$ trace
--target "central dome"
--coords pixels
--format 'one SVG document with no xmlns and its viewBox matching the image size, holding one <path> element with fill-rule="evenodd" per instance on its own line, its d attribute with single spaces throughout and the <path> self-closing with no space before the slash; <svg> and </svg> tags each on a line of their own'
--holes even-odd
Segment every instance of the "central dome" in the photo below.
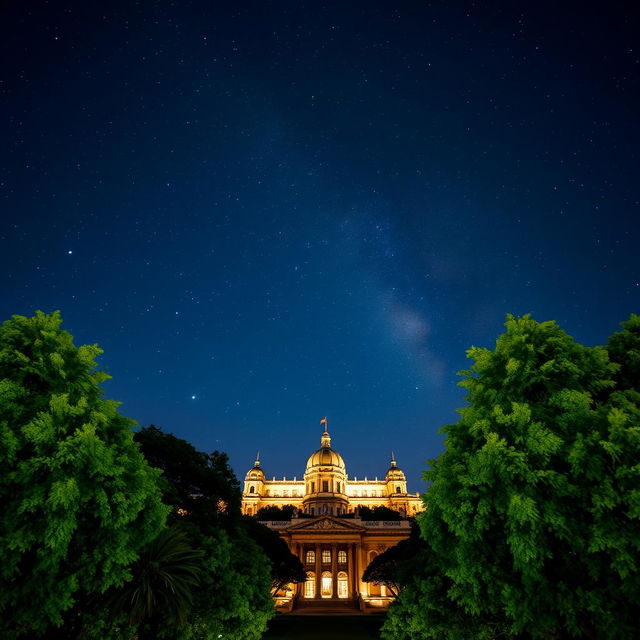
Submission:
<svg viewBox="0 0 640 640">
<path fill-rule="evenodd" d="M 313 453 L 309 458 L 307 462 L 306 469 L 307 471 L 311 471 L 313 467 L 318 467 L 335 466 L 340 467 L 343 471 L 345 468 L 345 464 L 343 459 L 339 453 L 328 448 L 321 448 Z"/>
<path fill-rule="evenodd" d="M 330 466 L 337 467 L 344 473 L 346 468 L 342 456 L 331 448 L 330 443 L 330 435 L 325 431 L 321 440 L 321 448 L 311 454 L 307 461 L 306 470 L 307 473 L 320 467 L 325 467 Z"/>
</svg>

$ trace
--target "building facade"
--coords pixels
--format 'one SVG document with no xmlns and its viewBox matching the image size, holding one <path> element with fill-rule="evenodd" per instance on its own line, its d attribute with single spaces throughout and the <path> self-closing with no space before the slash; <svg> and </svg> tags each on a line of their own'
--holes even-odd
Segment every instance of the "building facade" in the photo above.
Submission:
<svg viewBox="0 0 640 640">
<path fill-rule="evenodd" d="M 244 514 L 255 516 L 262 507 L 293 505 L 297 511 L 290 521 L 263 521 L 267 526 L 278 531 L 293 553 L 300 558 L 308 575 L 305 584 L 291 585 L 276 598 L 280 610 L 290 610 L 294 607 L 348 608 L 355 607 L 362 609 L 387 607 L 391 599 L 384 586 L 362 582 L 362 573 L 375 556 L 409 536 L 411 524 L 406 519 L 387 521 L 366 521 L 359 517 L 359 508 L 385 506 L 407 517 L 414 516 L 424 508 L 420 495 L 407 493 L 406 477 L 393 458 L 383 480 L 348 478 L 344 460 L 331 446 L 331 438 L 325 427 L 320 448 L 309 456 L 302 479 L 267 480 L 258 458 L 246 475 L 243 490 L 242 510 Z"/>
</svg>

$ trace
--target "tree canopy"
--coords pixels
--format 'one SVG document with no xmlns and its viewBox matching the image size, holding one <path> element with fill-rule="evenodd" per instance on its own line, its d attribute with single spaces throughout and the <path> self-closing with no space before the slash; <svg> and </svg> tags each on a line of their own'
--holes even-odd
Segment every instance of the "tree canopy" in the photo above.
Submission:
<svg viewBox="0 0 640 640">
<path fill-rule="evenodd" d="M 439 628 L 436 607 L 445 605 L 452 620 L 467 620 L 478 636 L 505 628 L 511 637 L 629 639 L 637 637 L 640 614 L 640 422 L 637 368 L 639 321 L 635 315 L 625 324 L 624 331 L 611 337 L 608 347 L 584 347 L 551 322 L 537 323 L 528 316 L 507 318 L 506 332 L 499 337 L 494 349 L 471 348 L 468 353 L 473 362 L 460 383 L 468 390 L 468 405 L 460 410 L 461 420 L 443 428 L 446 449 L 431 465 L 424 476 L 431 484 L 426 493 L 427 510 L 419 518 L 422 536 L 428 545 L 425 565 L 429 569 L 418 570 L 413 588 L 405 589 L 389 619 L 403 619 L 409 628 L 419 617 L 424 628 L 415 638 L 469 638 L 464 624 Z M 385 631 L 387 638 L 398 637 L 390 622 Z M 438 589 L 445 589 L 446 598 L 437 597 Z"/>
<path fill-rule="evenodd" d="M 61 318 L 58 312 L 49 315 L 39 312 L 33 317 L 14 316 L 0 327 L 0 504 L 0 631 L 3 638 L 39 635 L 50 625 L 61 625 L 65 614 L 81 598 L 102 593 L 130 578 L 130 565 L 137 559 L 139 550 L 161 530 L 167 514 L 157 483 L 159 472 L 148 465 L 132 438 L 134 422 L 118 413 L 118 403 L 104 399 L 101 384 L 110 376 L 96 369 L 95 359 L 102 351 L 95 345 L 74 346 L 72 336 L 61 328 Z"/>
<path fill-rule="evenodd" d="M 397 521 L 405 519 L 399 512 L 383 505 L 379 505 L 374 507 L 359 505 L 357 509 L 358 516 L 365 521 Z"/>
<path fill-rule="evenodd" d="M 275 610 L 270 593 L 277 567 L 270 562 L 270 547 L 259 544 L 267 538 L 254 535 L 253 526 L 267 529 L 255 521 L 240 516 L 241 495 L 238 481 L 229 465 L 226 454 L 218 452 L 207 454 L 199 451 L 189 443 L 152 425 L 141 430 L 134 435 L 145 455 L 153 465 L 163 470 L 162 484 L 164 500 L 173 506 L 169 520 L 180 524 L 188 533 L 193 545 L 204 552 L 202 572 L 187 624 L 180 628 L 177 636 L 182 640 L 212 640 L 222 637 L 231 637 L 240 640 L 256 640 L 260 638 Z"/>
<path fill-rule="evenodd" d="M 297 510 L 295 506 L 290 504 L 281 506 L 271 505 L 260 508 L 255 516 L 256 520 L 271 521 L 286 521 L 291 520 Z"/>
<path fill-rule="evenodd" d="M 145 457 L 152 466 L 162 470 L 161 483 L 164 501 L 174 507 L 170 519 L 193 522 L 200 530 L 219 526 L 228 519 L 239 519 L 241 499 L 240 486 L 229 464 L 227 454 L 215 450 L 210 454 L 199 451 L 190 443 L 152 425 L 135 432 L 134 440 L 140 445 Z"/>
<path fill-rule="evenodd" d="M 416 523 L 412 523 L 410 537 L 389 548 L 382 553 L 373 558 L 363 573 L 363 581 L 365 582 L 385 585 L 392 595 L 397 598 L 402 588 L 410 582 L 414 566 L 415 558 L 426 546 L 424 542 L 419 535 L 419 529 Z"/>
<path fill-rule="evenodd" d="M 306 574 L 299 558 L 291 553 L 286 543 L 277 532 L 265 526 L 252 517 L 246 516 L 245 524 L 248 535 L 257 543 L 269 559 L 271 566 L 271 594 L 275 595 L 289 583 L 298 583 L 306 581 Z"/>
</svg>

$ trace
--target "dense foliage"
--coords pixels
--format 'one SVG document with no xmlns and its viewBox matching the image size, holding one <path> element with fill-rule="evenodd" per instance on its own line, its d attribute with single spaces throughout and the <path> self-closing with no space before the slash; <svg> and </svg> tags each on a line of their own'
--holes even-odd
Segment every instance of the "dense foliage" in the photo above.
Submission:
<svg viewBox="0 0 640 640">
<path fill-rule="evenodd" d="M 460 422 L 445 427 L 445 452 L 433 461 L 424 478 L 432 483 L 426 494 L 428 509 L 418 520 L 428 549 L 423 552 L 412 583 L 402 592 L 384 627 L 385 638 L 450 638 L 493 637 L 499 633 L 513 637 L 627 639 L 638 637 L 640 614 L 640 383 L 638 376 L 640 321 L 635 315 L 609 341 L 608 347 L 583 347 L 552 322 L 537 323 L 527 316 L 520 318 L 508 317 L 505 333 L 497 340 L 495 350 L 472 348 L 468 355 L 474 362 L 461 383 L 468 391 L 469 405 L 461 410 Z"/>
<path fill-rule="evenodd" d="M 186 626 L 182 626 L 177 636 L 166 633 L 166 637 L 178 637 L 182 640 L 205 640 L 230 637 L 239 640 L 256 640 L 260 638 L 274 612 L 273 601 L 270 594 L 273 567 L 266 551 L 258 544 L 240 510 L 241 499 L 238 481 L 229 465 L 226 454 L 217 452 L 206 454 L 198 451 L 189 443 L 152 425 L 136 433 L 135 438 L 148 460 L 163 471 L 162 482 L 164 500 L 173 506 L 169 520 L 180 525 L 188 533 L 193 545 L 204 552 L 203 570 Z M 266 528 L 252 520 L 252 526 Z"/>
<path fill-rule="evenodd" d="M 152 541 L 143 548 L 138 559 L 132 567 L 132 579 L 119 588 L 112 590 L 107 599 L 107 606 L 111 613 L 113 619 L 125 618 L 132 629 L 137 630 L 137 635 L 140 640 L 154 640 L 162 628 L 174 629 L 183 626 L 187 621 L 192 608 L 195 590 L 200 584 L 203 571 L 202 558 L 204 554 L 202 550 L 193 549 L 187 535 L 174 525 L 165 529 Z"/>
<path fill-rule="evenodd" d="M 260 547 L 269 559 L 271 567 L 271 594 L 275 595 L 291 583 L 300 583 L 306 581 L 306 574 L 299 558 L 291 553 L 286 543 L 277 532 L 263 525 L 252 517 L 245 517 L 245 525 L 248 534 Z"/>
<path fill-rule="evenodd" d="M 295 506 L 290 504 L 281 506 L 271 505 L 260 508 L 255 516 L 258 521 L 286 521 L 291 520 L 297 510 Z"/>
<path fill-rule="evenodd" d="M 397 598 L 402 588 L 409 583 L 413 574 L 413 567 L 416 557 L 426 546 L 424 541 L 420 538 L 418 524 L 412 523 L 410 538 L 401 541 L 375 557 L 369 564 L 363 574 L 363 582 L 385 585 L 391 594 Z"/>
<path fill-rule="evenodd" d="M 102 352 L 96 345 L 75 347 L 71 335 L 61 329 L 61 315 L 38 313 L 32 318 L 15 316 L 0 327 L 0 499 L 0 629 L 1 637 L 36 637 L 50 627 L 77 623 L 82 616 L 77 606 L 127 580 L 140 548 L 158 534 L 168 513 L 161 501 L 157 481 L 160 472 L 149 467 L 132 438 L 132 422 L 117 412 L 117 403 L 103 399 L 100 384 L 110 376 L 96 369 L 95 358 Z"/>
<path fill-rule="evenodd" d="M 357 514 L 363 521 L 397 521 L 405 519 L 398 511 L 382 505 L 371 507 L 359 505 L 357 509 Z"/>
</svg>

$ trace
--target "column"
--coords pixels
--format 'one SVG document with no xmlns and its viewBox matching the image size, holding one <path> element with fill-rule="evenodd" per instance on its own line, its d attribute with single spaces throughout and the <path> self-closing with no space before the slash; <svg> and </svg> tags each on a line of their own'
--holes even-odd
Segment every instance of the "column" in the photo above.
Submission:
<svg viewBox="0 0 640 640">
<path fill-rule="evenodd" d="M 316 544 L 315 549 L 316 559 L 316 563 L 315 567 L 316 571 L 316 584 L 315 597 L 320 599 L 321 595 L 321 549 L 320 544 Z"/>
<path fill-rule="evenodd" d="M 353 598 L 355 594 L 355 585 L 353 563 L 352 555 L 353 553 L 353 543 L 349 543 L 347 549 L 347 560 L 348 582 L 348 597 Z"/>
<path fill-rule="evenodd" d="M 361 540 L 356 551 L 356 559 L 357 567 L 356 571 L 357 577 L 358 592 L 361 593 L 361 589 L 363 585 L 361 583 L 361 578 L 363 571 L 363 561 L 362 556 L 364 552 L 364 545 Z"/>
<path fill-rule="evenodd" d="M 304 565 L 303 551 L 302 544 L 292 541 L 291 544 L 291 553 L 299 558 Z M 294 595 L 294 599 L 299 599 L 304 592 L 304 583 L 292 583 L 293 591 Z"/>
<path fill-rule="evenodd" d="M 353 576 L 353 586 L 354 596 L 358 597 L 360 592 L 359 585 L 359 566 L 358 559 L 359 547 L 359 543 L 357 542 L 352 545 L 352 554 Z"/>
<path fill-rule="evenodd" d="M 332 585 L 333 589 L 332 592 L 332 596 L 334 599 L 338 597 L 337 586 L 337 543 L 332 543 L 331 555 L 332 565 Z"/>
</svg>

